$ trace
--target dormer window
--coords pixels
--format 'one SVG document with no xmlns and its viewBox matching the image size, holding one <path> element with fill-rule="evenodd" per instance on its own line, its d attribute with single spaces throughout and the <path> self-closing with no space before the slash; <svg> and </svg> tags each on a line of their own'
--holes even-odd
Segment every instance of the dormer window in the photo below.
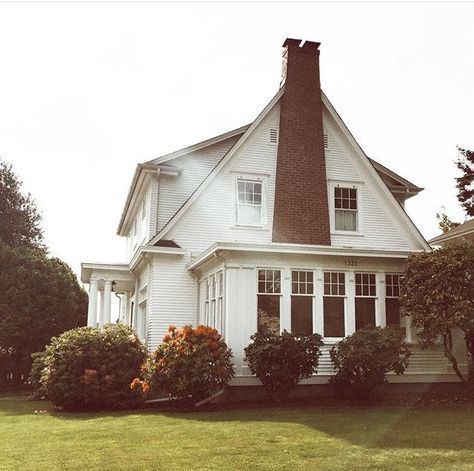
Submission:
<svg viewBox="0 0 474 471">
<path fill-rule="evenodd" d="M 352 231 L 354 232 L 358 230 L 358 213 L 357 192 L 357 188 L 335 187 L 334 190 L 334 197 L 335 219 L 334 218 L 335 229 L 341 231 Z"/>
<path fill-rule="evenodd" d="M 263 182 L 257 180 L 237 179 L 237 224 L 242 225 L 259 226 L 263 224 Z"/>
</svg>

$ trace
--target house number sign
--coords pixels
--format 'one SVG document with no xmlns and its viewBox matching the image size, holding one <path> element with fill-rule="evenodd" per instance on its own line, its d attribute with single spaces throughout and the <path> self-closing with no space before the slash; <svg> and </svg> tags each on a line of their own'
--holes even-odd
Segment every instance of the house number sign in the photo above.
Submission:
<svg viewBox="0 0 474 471">
<path fill-rule="evenodd" d="M 344 264 L 346 268 L 347 267 L 357 267 L 358 263 L 357 260 L 345 260 Z"/>
</svg>

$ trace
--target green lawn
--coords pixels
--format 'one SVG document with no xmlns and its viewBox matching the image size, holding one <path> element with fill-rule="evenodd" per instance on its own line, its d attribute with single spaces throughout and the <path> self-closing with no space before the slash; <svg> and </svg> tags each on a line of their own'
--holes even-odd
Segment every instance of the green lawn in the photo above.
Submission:
<svg viewBox="0 0 474 471">
<path fill-rule="evenodd" d="M 474 469 L 474 410 L 460 408 L 416 411 L 406 407 L 290 407 L 183 413 L 150 411 L 113 413 L 58 413 L 51 410 L 49 403 L 27 401 L 24 396 L 0 395 L 0 469 L 26 470 L 148 469 L 166 470 L 171 469 L 240 469 L 343 470 L 362 469 L 385 470 L 441 470 Z M 47 413 L 34 413 L 43 409 Z"/>
</svg>

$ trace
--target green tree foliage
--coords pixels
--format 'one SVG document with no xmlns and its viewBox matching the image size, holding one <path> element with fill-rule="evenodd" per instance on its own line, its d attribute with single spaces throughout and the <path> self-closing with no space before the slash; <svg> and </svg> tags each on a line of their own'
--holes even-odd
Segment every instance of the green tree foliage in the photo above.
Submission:
<svg viewBox="0 0 474 471">
<path fill-rule="evenodd" d="M 150 389 L 177 398 L 195 403 L 219 391 L 230 381 L 234 374 L 234 368 L 232 362 L 232 353 L 216 329 L 201 325 L 194 328 L 188 325 L 180 329 L 170 325 L 168 331 L 158 349 L 147 359 L 142 372 L 143 379 L 136 378 L 132 384 L 132 388 L 140 390 L 145 393 Z"/>
<path fill-rule="evenodd" d="M 297 385 L 301 380 L 311 377 L 316 371 L 321 353 L 320 349 L 323 344 L 321 336 L 317 334 L 300 336 L 285 331 L 281 334 L 257 333 L 251 337 L 252 342 L 245 348 L 245 359 L 248 363 L 251 372 L 259 378 L 271 398 L 281 399 L 287 397 L 293 387 Z"/>
<path fill-rule="evenodd" d="M 439 228 L 441 229 L 443 233 L 445 233 L 454 228 L 460 225 L 460 223 L 451 220 L 446 213 L 442 212 L 440 213 L 436 213 L 436 218 L 438 221 Z"/>
<path fill-rule="evenodd" d="M 401 301 L 406 314 L 411 316 L 413 324 L 419 328 L 419 335 L 422 346 L 427 347 L 442 339 L 445 355 L 449 360 L 461 381 L 466 382 L 467 380 L 459 369 L 453 341 L 453 331 L 458 328 L 463 332 L 466 345 L 472 359 L 474 355 L 474 244 L 464 244 L 445 247 L 435 251 L 413 254 L 408 260 L 407 269 L 402 282 L 402 292 Z"/>
<path fill-rule="evenodd" d="M 392 370 L 397 374 L 403 374 L 408 365 L 410 352 L 404 340 L 404 334 L 402 330 L 391 327 L 375 327 L 362 329 L 343 339 L 331 349 L 330 355 L 337 374 L 330 378 L 330 383 L 339 395 L 357 398 L 370 398 L 377 389 L 387 382 L 386 374 Z"/>
<path fill-rule="evenodd" d="M 456 186 L 458 190 L 458 194 L 457 196 L 460 203 L 468 216 L 474 216 L 474 152 L 463 148 L 458 148 L 459 154 L 456 164 L 461 173 L 460 177 L 456 178 Z"/>
<path fill-rule="evenodd" d="M 34 202 L 29 194 L 24 195 L 21 191 L 22 183 L 14 173 L 11 165 L 0 159 L 0 242 L 12 246 L 22 246 L 42 248 L 43 233 L 40 227 L 41 217 Z"/>
<path fill-rule="evenodd" d="M 44 251 L 27 247 L 12 247 L 0 243 L 0 387 L 17 386 L 24 384 L 31 366 L 31 354 L 42 350 L 52 337 L 58 335 L 66 330 L 85 324 L 87 313 L 87 294 L 79 285 L 76 277 L 69 267 L 59 259 L 48 257 Z"/>
<path fill-rule="evenodd" d="M 131 328 L 122 324 L 108 324 L 101 330 L 89 327 L 82 327 L 70 330 L 53 339 L 46 349 L 44 360 L 45 367 L 42 371 L 40 382 L 47 396 L 55 405 L 67 410 L 119 409 L 132 407 L 140 403 L 141 395 L 130 387 L 130 383 L 139 373 L 146 356 L 146 349 Z"/>
</svg>

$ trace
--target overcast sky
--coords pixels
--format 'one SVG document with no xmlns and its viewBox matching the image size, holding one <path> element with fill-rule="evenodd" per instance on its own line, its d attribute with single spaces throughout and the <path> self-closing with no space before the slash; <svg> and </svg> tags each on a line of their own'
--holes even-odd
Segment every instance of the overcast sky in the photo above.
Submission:
<svg viewBox="0 0 474 471">
<path fill-rule="evenodd" d="M 367 154 L 425 189 L 408 203 L 408 212 L 427 239 L 439 233 L 435 214 L 443 204 L 453 219 L 464 220 L 454 186 L 456 145 L 474 148 L 474 36 L 472 27 L 474 4 L 460 3 L 297 3 L 179 3 L 26 3 L 0 3 L 0 156 L 11 163 L 42 211 L 46 241 L 52 253 L 66 260 L 78 274 L 81 261 L 125 262 L 125 243 L 115 232 L 136 164 L 251 122 L 276 92 L 280 81 L 281 45 L 287 36 L 321 42 L 321 79 L 323 89 Z"/>
</svg>

